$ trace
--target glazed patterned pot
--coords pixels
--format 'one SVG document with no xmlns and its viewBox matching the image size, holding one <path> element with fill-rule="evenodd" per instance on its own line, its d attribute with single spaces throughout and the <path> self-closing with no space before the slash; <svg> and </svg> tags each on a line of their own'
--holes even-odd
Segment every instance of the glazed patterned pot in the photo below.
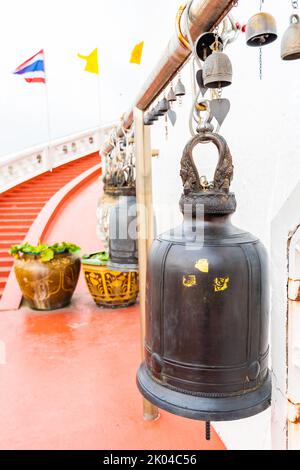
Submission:
<svg viewBox="0 0 300 470">
<path fill-rule="evenodd" d="M 131 271 L 127 272 L 115 271 L 110 270 L 106 265 L 100 264 L 99 260 L 91 259 L 82 259 L 82 265 L 87 286 L 96 304 L 102 307 L 111 308 L 115 308 L 126 307 L 135 303 L 138 295 L 139 285 L 138 272 Z"/>
<path fill-rule="evenodd" d="M 21 258 L 15 259 L 14 266 L 15 274 L 21 290 L 24 297 L 29 304 L 31 308 L 38 310 L 51 310 L 61 308 L 67 306 L 70 302 L 78 281 L 81 263 L 79 258 L 76 254 L 63 253 L 61 254 L 56 254 L 52 260 L 48 262 L 41 262 L 38 256 L 31 254 L 26 254 Z"/>
</svg>

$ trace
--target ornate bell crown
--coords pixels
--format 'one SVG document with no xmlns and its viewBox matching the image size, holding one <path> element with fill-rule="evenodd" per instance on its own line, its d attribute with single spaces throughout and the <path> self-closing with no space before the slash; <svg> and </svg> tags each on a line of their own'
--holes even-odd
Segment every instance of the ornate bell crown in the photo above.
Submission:
<svg viewBox="0 0 300 470">
<path fill-rule="evenodd" d="M 220 134 L 200 130 L 199 134 L 192 138 L 187 144 L 184 149 L 181 161 L 181 166 L 180 175 L 182 179 L 184 190 L 180 200 L 180 208 L 183 213 L 191 211 L 194 217 L 197 211 L 197 205 L 204 204 L 204 214 L 217 214 L 224 215 L 233 213 L 236 209 L 236 202 L 235 195 L 229 191 L 233 173 L 232 157 L 229 148 L 225 139 Z M 219 160 L 214 175 L 213 183 L 208 184 L 200 179 L 192 154 L 194 147 L 198 144 L 204 142 L 212 142 L 217 146 L 219 153 Z"/>
</svg>

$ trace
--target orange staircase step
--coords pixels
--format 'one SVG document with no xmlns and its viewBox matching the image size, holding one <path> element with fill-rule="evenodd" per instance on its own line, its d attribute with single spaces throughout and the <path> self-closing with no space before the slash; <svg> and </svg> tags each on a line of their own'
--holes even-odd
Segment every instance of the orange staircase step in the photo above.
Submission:
<svg viewBox="0 0 300 470">
<path fill-rule="evenodd" d="M 1 266 L 0 264 L 0 277 L 3 278 L 3 277 L 7 278 L 10 272 L 10 267 L 8 266 Z"/>
<path fill-rule="evenodd" d="M 73 162 L 66 163 L 55 169 L 51 172 L 49 171 L 31 179 L 10 190 L 0 194 L 0 299 L 3 291 L 14 261 L 8 252 L 11 245 L 21 243 L 26 237 L 28 230 L 39 213 L 52 196 L 60 189 L 83 172 L 95 165 L 99 163 L 100 159 L 98 152 L 90 155 Z"/>
<path fill-rule="evenodd" d="M 0 267 L 10 266 L 10 267 L 12 266 L 14 261 L 12 257 L 10 256 L 4 256 L 2 252 L 2 256 L 0 252 Z"/>
</svg>

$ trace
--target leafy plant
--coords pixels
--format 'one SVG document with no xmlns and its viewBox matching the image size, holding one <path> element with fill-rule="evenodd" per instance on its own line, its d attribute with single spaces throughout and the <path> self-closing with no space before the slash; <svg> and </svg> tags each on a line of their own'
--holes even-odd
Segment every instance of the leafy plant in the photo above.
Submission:
<svg viewBox="0 0 300 470">
<path fill-rule="evenodd" d="M 94 254 L 83 255 L 82 258 L 85 259 L 94 259 L 98 260 L 102 262 L 106 262 L 109 260 L 109 256 L 108 252 L 103 251 L 103 252 L 94 253 Z"/>
<path fill-rule="evenodd" d="M 10 254 L 16 258 L 21 258 L 25 254 L 30 254 L 39 257 L 42 262 L 49 262 L 54 258 L 55 254 L 68 253 L 75 253 L 80 251 L 80 247 L 74 244 L 65 242 L 60 243 L 56 243 L 52 245 L 44 244 L 40 242 L 36 245 L 31 245 L 27 242 L 20 244 L 12 245 L 10 249 Z"/>
</svg>

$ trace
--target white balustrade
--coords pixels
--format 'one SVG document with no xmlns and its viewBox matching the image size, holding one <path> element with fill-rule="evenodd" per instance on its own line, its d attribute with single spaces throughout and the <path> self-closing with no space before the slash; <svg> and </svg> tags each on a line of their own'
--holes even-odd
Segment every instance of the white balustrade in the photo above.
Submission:
<svg viewBox="0 0 300 470">
<path fill-rule="evenodd" d="M 105 139 L 105 135 L 111 130 L 113 124 L 91 129 L 63 138 L 55 140 L 50 143 L 30 148 L 12 155 L 0 157 L 0 194 L 11 188 L 31 178 L 51 169 L 85 156 L 87 156 L 94 152 L 99 152 L 101 145 Z"/>
</svg>

